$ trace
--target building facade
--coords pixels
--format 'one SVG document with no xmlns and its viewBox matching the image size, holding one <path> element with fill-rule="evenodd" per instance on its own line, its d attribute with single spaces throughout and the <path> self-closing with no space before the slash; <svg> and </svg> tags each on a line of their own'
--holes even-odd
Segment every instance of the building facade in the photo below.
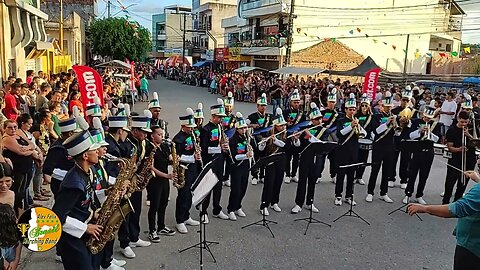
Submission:
<svg viewBox="0 0 480 270">
<path fill-rule="evenodd" d="M 192 0 L 192 4 L 193 30 L 200 31 L 193 34 L 193 44 L 199 48 L 212 51 L 216 48 L 220 48 L 225 47 L 224 39 L 225 31 L 221 24 L 222 19 L 234 16 L 237 14 L 237 0 Z M 203 34 L 202 31 L 206 31 Z"/>
<path fill-rule="evenodd" d="M 441 0 L 437 3 L 427 0 L 412 1 L 406 0 L 389 1 L 385 0 L 366 0 L 362 1 L 352 0 L 343 1 L 340 8 L 337 2 L 304 0 L 295 2 L 293 13 L 292 41 L 291 50 L 295 52 L 311 47 L 325 40 L 337 40 L 365 57 L 370 56 L 384 69 L 392 72 L 431 73 L 432 58 L 460 55 L 462 20 L 465 14 L 459 5 L 453 1 L 445 1 Z M 285 58 L 291 0 L 238 0 L 237 19 L 227 18 L 222 21 L 226 33 L 224 42 L 231 46 L 241 47 L 241 54 L 252 56 L 252 65 L 271 69 L 282 67 Z"/>
<path fill-rule="evenodd" d="M 52 45 L 47 43 L 47 35 L 45 29 L 45 23 L 48 19 L 48 15 L 40 10 L 40 0 L 27 0 L 23 1 L 5 0 L 0 3 L 0 76 L 2 80 L 6 80 L 7 76 L 12 75 L 25 79 L 26 75 L 26 64 L 25 66 L 26 55 L 35 48 L 48 47 Z"/>
<path fill-rule="evenodd" d="M 187 7 L 171 6 L 164 9 L 164 14 L 156 14 L 152 15 L 152 40 L 153 46 L 152 50 L 156 58 L 165 58 L 175 54 L 182 54 L 183 46 L 183 35 L 184 29 L 191 30 L 192 20 L 191 15 L 190 17 L 191 8 Z M 192 37 L 192 33 L 186 30 L 185 37 L 186 42 L 191 41 Z"/>
</svg>

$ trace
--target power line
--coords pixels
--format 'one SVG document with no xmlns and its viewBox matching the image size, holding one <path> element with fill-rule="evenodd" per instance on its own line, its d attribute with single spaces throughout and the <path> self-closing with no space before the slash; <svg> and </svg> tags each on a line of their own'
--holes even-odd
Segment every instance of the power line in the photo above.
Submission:
<svg viewBox="0 0 480 270">
<path fill-rule="evenodd" d="M 363 8 L 341 7 L 324 7 L 304 5 L 296 5 L 296 7 L 301 8 L 331 10 L 353 11 L 360 10 L 366 10 L 370 11 L 379 10 L 390 10 L 407 9 L 416 10 L 414 9 L 419 8 L 421 9 L 427 7 L 447 5 L 451 3 L 448 1 L 443 2 L 437 2 L 429 4 L 423 4 L 406 6 L 390 7 L 377 7 Z M 465 5 L 478 4 L 480 3 L 480 1 L 462 0 L 458 0 L 454 2 L 457 3 L 465 3 L 461 5 Z"/>
</svg>

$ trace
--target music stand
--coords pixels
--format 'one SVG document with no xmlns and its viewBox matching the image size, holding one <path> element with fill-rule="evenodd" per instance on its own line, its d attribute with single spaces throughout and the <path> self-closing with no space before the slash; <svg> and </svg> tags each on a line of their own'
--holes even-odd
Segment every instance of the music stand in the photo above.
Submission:
<svg viewBox="0 0 480 270">
<path fill-rule="evenodd" d="M 335 222 L 343 217 L 353 217 L 358 218 L 365 222 L 366 224 L 371 225 L 370 223 L 353 210 L 353 205 L 354 197 L 353 192 L 352 195 L 349 210 L 345 213 L 340 216 L 334 220 L 332 221 Z M 348 168 L 352 168 L 353 167 L 355 169 L 359 167 L 363 167 L 370 166 L 374 163 L 368 163 L 363 162 L 359 163 L 356 163 L 347 165 L 339 166 L 340 169 Z M 353 186 L 354 188 L 354 183 Z"/>
<path fill-rule="evenodd" d="M 320 154 L 327 154 L 339 145 L 336 143 L 328 142 L 324 142 L 318 141 L 320 142 L 311 143 L 307 146 L 305 148 L 300 154 L 301 155 L 307 155 L 313 158 L 313 156 Z M 323 221 L 316 219 L 312 217 L 313 213 L 312 209 L 313 203 L 314 200 L 312 198 L 311 206 L 309 210 L 309 217 L 305 218 L 299 218 L 294 220 L 295 222 L 298 221 L 306 221 L 307 223 L 306 229 L 304 233 L 304 235 L 306 235 L 309 228 L 310 224 L 314 223 L 315 224 L 322 224 L 331 227 L 331 225 Z M 308 173 L 307 176 L 307 180 L 306 180 L 308 183 Z M 301 161 L 301 156 L 300 159 Z"/>
<path fill-rule="evenodd" d="M 284 157 L 285 153 L 276 153 L 271 155 L 260 158 L 250 169 L 250 171 L 252 171 L 260 168 L 278 160 Z M 274 239 L 276 237 L 275 236 L 270 228 L 269 224 L 278 224 L 276 221 L 268 220 L 265 215 L 265 211 L 262 211 L 262 219 L 258 221 L 248 224 L 240 228 L 243 229 L 255 225 L 262 226 L 268 229 Z M 263 205 L 266 202 L 262 202 Z"/>
<path fill-rule="evenodd" d="M 193 184 L 191 189 L 193 194 L 192 199 L 192 203 L 198 211 L 203 203 L 208 194 L 209 194 L 213 188 L 219 181 L 218 177 L 214 174 L 212 169 L 215 162 L 215 164 L 221 159 L 217 158 L 206 164 Z M 199 242 L 193 245 L 178 251 L 180 253 L 198 247 L 200 251 L 199 264 L 200 262 L 200 269 L 203 269 L 203 251 L 204 249 L 209 252 L 215 264 L 217 262 L 210 248 L 210 244 L 211 245 L 219 244 L 219 242 L 206 240 L 206 224 L 202 220 L 202 212 L 206 209 L 202 209 L 202 211 L 199 211 L 200 228 L 197 232 L 199 233 Z"/>
<path fill-rule="evenodd" d="M 399 143 L 399 148 L 401 151 L 405 151 L 413 153 L 414 152 L 421 151 L 425 149 L 433 149 L 433 141 L 427 140 L 402 140 L 400 144 Z M 402 202 L 402 205 L 394 210 L 388 213 L 388 215 L 392 215 L 394 213 L 400 211 L 405 213 L 408 214 L 408 210 L 407 207 L 409 203 L 407 202 L 406 204 Z M 420 221 L 424 221 L 423 220 L 416 212 L 415 215 Z"/>
</svg>

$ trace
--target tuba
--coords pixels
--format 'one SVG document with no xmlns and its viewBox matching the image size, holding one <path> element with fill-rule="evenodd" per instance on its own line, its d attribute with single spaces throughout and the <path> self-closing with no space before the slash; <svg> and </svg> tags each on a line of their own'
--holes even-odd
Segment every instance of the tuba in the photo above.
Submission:
<svg viewBox="0 0 480 270">
<path fill-rule="evenodd" d="M 122 222 L 128 213 L 132 211 L 133 207 L 131 205 L 129 199 L 125 200 L 128 195 L 128 191 L 131 184 L 130 179 L 132 179 L 136 165 L 137 156 L 135 154 L 129 159 L 123 158 L 119 160 L 120 164 L 120 170 L 115 183 L 106 200 L 99 211 L 98 215 L 95 220 L 95 224 L 103 226 L 103 231 L 98 240 L 91 235 L 86 244 L 89 250 L 94 254 L 96 254 L 102 250 L 107 242 L 111 241 L 114 238 L 118 231 Z"/>
</svg>

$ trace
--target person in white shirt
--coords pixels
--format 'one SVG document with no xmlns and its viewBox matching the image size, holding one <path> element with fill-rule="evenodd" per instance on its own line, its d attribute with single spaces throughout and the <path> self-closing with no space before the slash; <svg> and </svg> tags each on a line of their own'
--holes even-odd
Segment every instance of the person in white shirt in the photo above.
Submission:
<svg viewBox="0 0 480 270">
<path fill-rule="evenodd" d="M 443 103 L 441 107 L 440 114 L 440 118 L 439 122 L 442 123 L 445 127 L 445 132 L 452 125 L 455 115 L 457 108 L 457 103 L 453 100 L 454 96 L 454 94 L 450 92 L 447 94 L 447 98 Z"/>
</svg>

